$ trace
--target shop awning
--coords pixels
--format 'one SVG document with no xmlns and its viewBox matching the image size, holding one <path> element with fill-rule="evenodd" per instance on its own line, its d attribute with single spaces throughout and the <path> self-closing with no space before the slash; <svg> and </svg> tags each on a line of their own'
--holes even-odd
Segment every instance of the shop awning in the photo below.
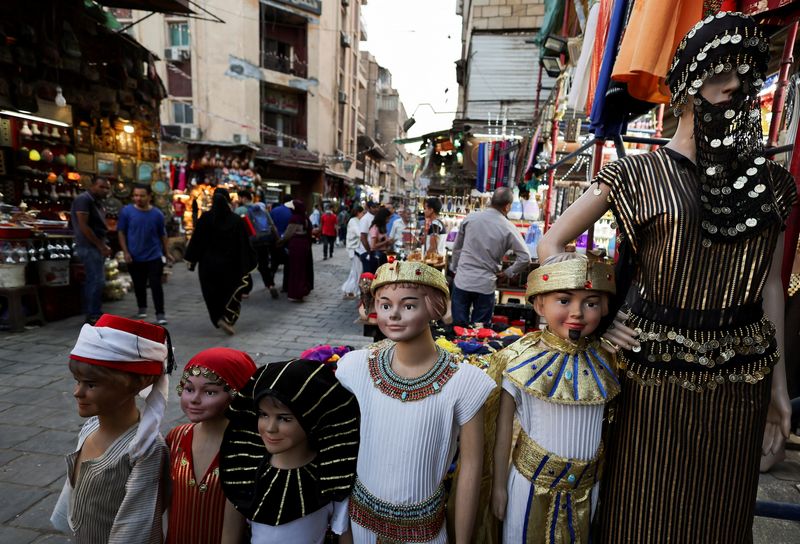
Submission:
<svg viewBox="0 0 800 544">
<path fill-rule="evenodd" d="M 194 12 L 189 8 L 190 0 L 96 0 L 98 4 L 108 7 L 126 8 L 153 12 L 166 13 L 194 14 Z"/>
<path fill-rule="evenodd" d="M 325 165 L 318 163 L 311 163 L 289 159 L 280 159 L 269 156 L 261 155 L 256 155 L 255 160 L 263 162 L 269 165 L 315 171 L 322 171 L 325 169 Z"/>
</svg>

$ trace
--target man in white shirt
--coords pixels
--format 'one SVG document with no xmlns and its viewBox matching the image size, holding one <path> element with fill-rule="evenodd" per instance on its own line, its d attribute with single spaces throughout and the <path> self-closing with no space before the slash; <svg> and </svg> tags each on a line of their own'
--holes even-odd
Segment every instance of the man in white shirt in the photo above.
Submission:
<svg viewBox="0 0 800 544">
<path fill-rule="evenodd" d="M 513 199 L 511 188 L 503 187 L 496 190 L 493 194 L 490 207 L 483 211 L 470 213 L 461 224 L 453 250 L 451 269 L 455 274 L 454 283 L 451 295 L 453 323 L 459 325 L 468 325 L 479 323 L 487 325 L 491 322 L 495 301 L 496 279 L 506 277 L 511 278 L 526 270 L 530 260 L 528 249 L 522 237 L 513 224 L 507 218 Z M 504 256 L 509 251 L 513 251 L 517 261 L 505 272 L 501 272 L 501 263 Z"/>
<path fill-rule="evenodd" d="M 359 256 L 362 262 L 363 272 L 369 272 L 374 273 L 377 267 L 373 267 L 372 259 L 370 258 L 372 251 L 369 242 L 369 230 L 374 219 L 374 214 L 379 210 L 379 205 L 372 201 L 367 201 L 367 212 L 363 215 L 359 221 L 360 227 L 360 244 L 356 252 Z"/>
<path fill-rule="evenodd" d="M 400 251 L 403 247 L 404 242 L 403 237 L 403 232 L 407 227 L 410 220 L 410 211 L 406 208 L 401 208 L 397 211 L 398 217 L 393 223 L 389 233 L 389 238 L 394 240 L 395 251 Z"/>
</svg>

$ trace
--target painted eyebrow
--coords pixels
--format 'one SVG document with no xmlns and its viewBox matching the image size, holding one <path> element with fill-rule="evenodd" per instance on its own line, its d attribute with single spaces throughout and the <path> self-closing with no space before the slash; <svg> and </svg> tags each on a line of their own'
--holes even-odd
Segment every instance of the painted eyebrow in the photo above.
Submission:
<svg viewBox="0 0 800 544">
<path fill-rule="evenodd" d="M 401 299 L 400 298 L 401 301 L 410 300 L 419 300 L 419 297 L 413 296 L 408 296 Z M 380 300 L 387 300 L 391 301 L 390 297 L 382 296 L 381 295 Z"/>
</svg>

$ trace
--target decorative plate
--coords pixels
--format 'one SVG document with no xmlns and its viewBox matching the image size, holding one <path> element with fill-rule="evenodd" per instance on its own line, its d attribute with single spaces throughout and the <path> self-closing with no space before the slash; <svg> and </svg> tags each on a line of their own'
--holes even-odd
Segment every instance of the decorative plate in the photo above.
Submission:
<svg viewBox="0 0 800 544">
<path fill-rule="evenodd" d="M 127 198 L 131 195 L 132 191 L 132 182 L 129 180 L 119 180 L 112 184 L 112 192 L 115 197 L 122 198 Z"/>
<path fill-rule="evenodd" d="M 163 180 L 156 180 L 151 183 L 151 187 L 153 191 L 156 195 L 164 195 L 169 193 L 170 188 L 167 182 Z"/>
<path fill-rule="evenodd" d="M 115 197 L 110 197 L 104 200 L 103 206 L 107 214 L 113 215 L 117 215 L 123 207 L 123 203 L 119 199 Z"/>
</svg>

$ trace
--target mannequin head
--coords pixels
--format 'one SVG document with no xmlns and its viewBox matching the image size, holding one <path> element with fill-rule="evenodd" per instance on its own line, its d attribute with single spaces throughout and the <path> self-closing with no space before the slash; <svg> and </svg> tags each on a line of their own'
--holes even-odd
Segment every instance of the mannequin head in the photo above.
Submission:
<svg viewBox="0 0 800 544">
<path fill-rule="evenodd" d="M 590 254 L 588 258 L 576 253 L 565 253 L 552 256 L 538 269 L 529 274 L 527 295 L 537 314 L 544 318 L 550 331 L 562 338 L 576 341 L 591 334 L 597 329 L 602 317 L 609 313 L 609 294 L 615 294 L 614 273 L 613 266 L 603 262 L 603 256 Z"/>
<path fill-rule="evenodd" d="M 276 397 L 271 395 L 266 395 L 258 401 L 258 432 L 268 453 L 272 456 L 272 460 L 278 462 L 282 458 L 290 465 L 302 466 L 309 458 L 313 458 L 314 452 L 310 446 L 307 434 L 292 411 Z"/>
<path fill-rule="evenodd" d="M 69 360 L 69 368 L 76 382 L 73 394 L 77 402 L 78 412 L 81 417 L 104 416 L 112 415 L 118 410 L 126 409 L 140 391 L 153 384 L 159 376 L 136 374 L 73 360 Z"/>
</svg>

